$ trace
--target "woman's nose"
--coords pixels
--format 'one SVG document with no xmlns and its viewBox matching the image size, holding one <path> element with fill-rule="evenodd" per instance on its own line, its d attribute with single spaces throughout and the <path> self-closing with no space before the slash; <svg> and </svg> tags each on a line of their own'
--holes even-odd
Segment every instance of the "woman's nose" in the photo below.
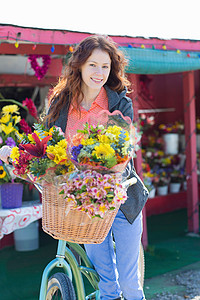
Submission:
<svg viewBox="0 0 200 300">
<path fill-rule="evenodd" d="M 102 75 L 102 68 L 101 67 L 97 67 L 95 71 L 96 74 L 101 75 Z"/>
</svg>

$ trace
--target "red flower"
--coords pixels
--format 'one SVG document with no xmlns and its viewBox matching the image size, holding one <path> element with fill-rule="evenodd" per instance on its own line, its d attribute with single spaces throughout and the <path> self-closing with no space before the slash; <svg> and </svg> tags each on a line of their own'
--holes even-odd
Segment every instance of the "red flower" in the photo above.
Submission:
<svg viewBox="0 0 200 300">
<path fill-rule="evenodd" d="M 42 139 L 42 141 L 40 141 L 40 140 L 36 133 L 32 133 L 32 136 L 36 144 L 21 144 L 21 147 L 25 150 L 30 154 L 34 156 L 35 157 L 40 157 L 44 156 L 47 147 L 47 143 L 51 136 L 48 136 Z"/>
<path fill-rule="evenodd" d="M 37 120 L 38 120 L 37 110 L 35 105 L 31 99 L 26 98 L 22 103 L 23 105 L 27 107 L 29 112 L 31 115 L 32 116 Z"/>
<path fill-rule="evenodd" d="M 29 160 L 32 158 L 31 155 L 22 151 L 20 151 L 20 155 L 18 161 L 17 159 L 18 163 L 16 164 L 15 165 L 15 174 L 22 175 L 26 173 L 26 170 L 28 166 Z"/>
<path fill-rule="evenodd" d="M 21 121 L 19 123 L 23 132 L 26 134 L 28 134 L 32 133 L 32 131 L 31 127 L 29 127 L 28 123 L 24 120 L 26 119 L 21 119 Z"/>
</svg>

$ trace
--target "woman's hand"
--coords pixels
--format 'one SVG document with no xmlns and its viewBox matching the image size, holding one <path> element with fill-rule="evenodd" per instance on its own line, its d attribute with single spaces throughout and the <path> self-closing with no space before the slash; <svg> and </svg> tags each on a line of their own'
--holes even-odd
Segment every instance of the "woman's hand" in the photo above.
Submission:
<svg viewBox="0 0 200 300">
<path fill-rule="evenodd" d="M 9 164 L 8 160 L 7 160 L 10 155 L 12 148 L 8 146 L 2 146 L 4 147 L 0 148 L 0 159 L 6 163 Z"/>
</svg>

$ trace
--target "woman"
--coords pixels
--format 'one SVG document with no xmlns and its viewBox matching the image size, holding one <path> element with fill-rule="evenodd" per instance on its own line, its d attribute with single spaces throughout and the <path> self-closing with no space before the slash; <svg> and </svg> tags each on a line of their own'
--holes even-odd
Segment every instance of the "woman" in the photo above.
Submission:
<svg viewBox="0 0 200 300">
<path fill-rule="evenodd" d="M 126 65 L 126 61 L 122 53 L 116 47 L 113 41 L 101 36 L 90 36 L 82 41 L 76 48 L 68 62 L 65 74 L 54 88 L 50 98 L 50 106 L 46 121 L 49 126 L 55 125 L 61 127 L 63 131 L 68 136 L 75 123 L 86 117 L 88 113 L 92 112 L 94 114 L 106 109 L 112 112 L 116 110 L 120 110 L 124 116 L 129 116 L 133 121 L 133 114 L 132 101 L 126 95 L 127 89 L 129 83 L 124 74 L 124 69 Z M 133 161 L 131 161 L 124 172 L 124 177 L 137 177 L 137 183 L 129 188 L 127 192 L 128 197 L 126 202 L 121 206 L 113 223 L 111 230 L 103 243 L 99 244 L 89 244 L 85 245 L 86 251 L 97 271 L 100 277 L 99 287 L 101 299 L 105 300 L 114 299 L 120 299 L 122 293 L 124 298 L 129 300 L 144 299 L 144 294 L 139 282 L 139 278 L 138 261 L 142 230 L 142 209 L 148 197 L 148 192 L 134 170 Z M 7 159 L 6 148 L 5 151 L 0 151 L 0 158 L 5 160 Z M 113 247 L 112 238 L 113 233 L 116 246 L 116 260 Z"/>
</svg>

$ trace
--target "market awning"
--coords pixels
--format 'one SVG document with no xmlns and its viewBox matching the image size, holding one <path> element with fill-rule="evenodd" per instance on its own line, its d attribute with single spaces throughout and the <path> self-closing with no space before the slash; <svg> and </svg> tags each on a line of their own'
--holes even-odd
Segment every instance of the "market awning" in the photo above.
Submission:
<svg viewBox="0 0 200 300">
<path fill-rule="evenodd" d="M 170 50 L 145 49 L 139 48 L 119 47 L 125 54 L 128 59 L 129 63 L 127 69 L 127 73 L 142 74 L 161 74 L 172 73 L 183 72 L 200 69 L 200 52 L 188 51 L 190 52 L 177 50 L 176 51 Z"/>
</svg>

